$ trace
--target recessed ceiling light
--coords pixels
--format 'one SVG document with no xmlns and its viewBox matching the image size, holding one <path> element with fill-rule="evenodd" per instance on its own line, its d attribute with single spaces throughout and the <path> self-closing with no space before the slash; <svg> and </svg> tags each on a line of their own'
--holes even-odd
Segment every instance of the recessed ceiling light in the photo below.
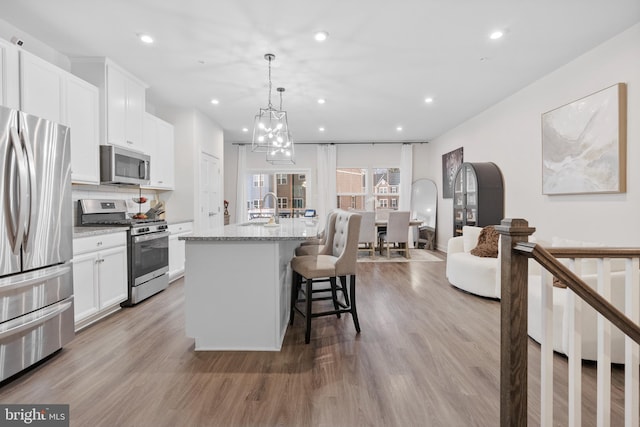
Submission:
<svg viewBox="0 0 640 427">
<path fill-rule="evenodd" d="M 426 98 L 425 99 L 425 103 L 431 103 L 433 102 L 433 98 L 432 97 L 428 97 Z"/>
<path fill-rule="evenodd" d="M 211 102 L 211 104 L 216 105 L 220 104 L 219 103 L 219 100 L 217 99 L 212 99 Z"/>
<path fill-rule="evenodd" d="M 493 32 L 489 35 L 490 39 L 495 40 L 500 39 L 505 34 L 501 31 L 498 30 Z"/>
<path fill-rule="evenodd" d="M 325 104 L 326 100 L 321 98 L 317 100 L 318 104 Z"/>
<path fill-rule="evenodd" d="M 325 41 L 328 37 L 328 32 L 324 31 L 320 31 L 315 33 L 314 37 L 316 41 L 321 42 Z"/>
<path fill-rule="evenodd" d="M 149 44 L 150 44 L 154 42 L 154 40 L 150 35 L 146 34 L 138 34 L 139 39 L 144 43 Z"/>
<path fill-rule="evenodd" d="M 403 127 L 401 126 L 397 126 L 396 129 L 399 133 L 400 132 L 403 130 Z"/>
<path fill-rule="evenodd" d="M 322 132 L 326 131 L 325 130 L 325 128 L 323 127 L 319 127 L 319 131 Z"/>
<path fill-rule="evenodd" d="M 248 132 L 248 128 L 247 127 L 243 127 L 242 130 L 244 132 Z"/>
</svg>

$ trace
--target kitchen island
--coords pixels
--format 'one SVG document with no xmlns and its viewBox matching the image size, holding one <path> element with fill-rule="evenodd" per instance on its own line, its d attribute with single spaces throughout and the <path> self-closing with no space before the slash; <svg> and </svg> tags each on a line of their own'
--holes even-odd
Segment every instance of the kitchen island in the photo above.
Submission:
<svg viewBox="0 0 640 427">
<path fill-rule="evenodd" d="M 232 350 L 279 351 L 288 325 L 291 281 L 290 262 L 296 248 L 302 241 L 316 237 L 318 230 L 317 221 L 303 218 L 280 218 L 280 224 L 273 225 L 257 222 L 229 225 L 203 233 L 196 233 L 179 238 L 186 241 L 185 284 L 185 307 L 186 335 L 195 339 L 195 350 Z"/>
</svg>

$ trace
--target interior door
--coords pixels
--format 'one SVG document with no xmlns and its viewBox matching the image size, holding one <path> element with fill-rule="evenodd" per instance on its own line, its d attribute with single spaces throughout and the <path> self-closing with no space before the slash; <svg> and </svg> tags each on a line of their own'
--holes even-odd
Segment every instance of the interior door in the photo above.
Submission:
<svg viewBox="0 0 640 427">
<path fill-rule="evenodd" d="M 209 230 L 223 224 L 220 197 L 220 189 L 221 183 L 219 159 L 207 153 L 201 153 L 200 170 L 200 198 L 199 227 L 201 231 Z"/>
</svg>

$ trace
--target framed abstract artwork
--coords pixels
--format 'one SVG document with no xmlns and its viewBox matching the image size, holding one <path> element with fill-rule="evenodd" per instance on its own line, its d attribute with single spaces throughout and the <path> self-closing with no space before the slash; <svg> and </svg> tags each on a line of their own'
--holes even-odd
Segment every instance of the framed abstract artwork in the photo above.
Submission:
<svg viewBox="0 0 640 427">
<path fill-rule="evenodd" d="M 463 162 L 463 148 L 462 147 L 447 153 L 442 156 L 442 169 L 443 181 L 442 186 L 443 198 L 453 198 L 453 189 L 456 172 Z"/>
<path fill-rule="evenodd" d="M 616 193 L 626 192 L 626 146 L 627 110 L 626 83 L 619 83 L 612 86 L 550 111 L 542 114 L 542 193 L 548 195 L 571 194 Z"/>
</svg>

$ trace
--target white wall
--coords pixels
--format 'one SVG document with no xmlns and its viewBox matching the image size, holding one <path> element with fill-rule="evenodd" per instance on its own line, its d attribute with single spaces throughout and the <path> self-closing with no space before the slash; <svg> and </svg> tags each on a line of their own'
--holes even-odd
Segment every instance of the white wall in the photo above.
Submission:
<svg viewBox="0 0 640 427">
<path fill-rule="evenodd" d="M 194 220 L 194 226 L 196 230 L 200 227 L 198 215 L 199 207 L 200 153 L 204 152 L 212 155 L 220 160 L 221 172 L 221 177 L 224 177 L 224 149 L 223 132 L 221 127 L 196 109 L 178 109 L 157 107 L 157 115 L 174 125 L 175 183 L 174 191 L 162 193 L 161 197 L 166 201 L 166 217 L 168 221 L 189 220 Z M 222 225 L 222 215 L 220 215 L 220 225 Z M 219 190 L 222 194 L 223 187 Z M 219 203 L 222 207 L 222 199 Z"/>
<path fill-rule="evenodd" d="M 432 178 L 441 188 L 442 180 L 441 155 L 459 147 L 464 147 L 464 162 L 495 162 L 502 170 L 505 186 L 505 217 L 524 218 L 537 230 L 536 235 L 546 240 L 556 236 L 622 246 L 640 246 L 640 223 L 637 219 L 640 206 L 640 55 L 640 23 L 544 77 L 454 129 L 415 150 L 415 158 L 424 156 L 427 168 L 419 170 L 420 161 L 414 161 L 414 178 Z M 627 192 L 623 194 L 542 196 L 541 154 L 541 114 L 619 82 L 626 82 L 628 87 Z M 442 199 L 439 187 L 438 216 L 438 248 L 444 251 L 452 232 L 452 199 Z"/>
</svg>

